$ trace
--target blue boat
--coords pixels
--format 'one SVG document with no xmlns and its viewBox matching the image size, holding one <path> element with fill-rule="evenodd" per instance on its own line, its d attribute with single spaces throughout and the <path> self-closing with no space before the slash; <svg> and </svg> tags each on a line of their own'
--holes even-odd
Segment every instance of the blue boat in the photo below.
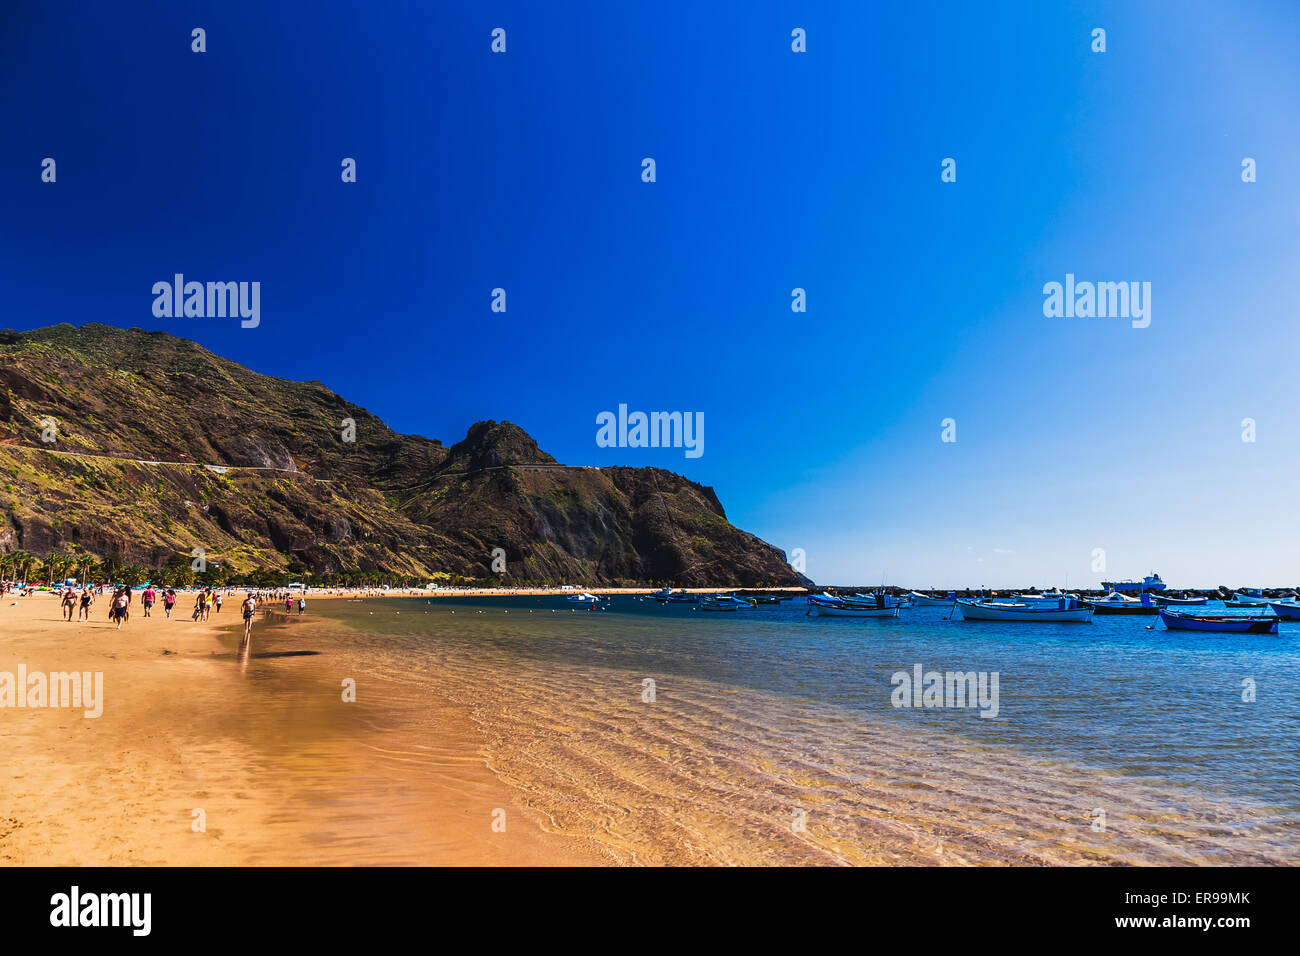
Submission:
<svg viewBox="0 0 1300 956">
<path fill-rule="evenodd" d="M 1275 602 L 1269 602 L 1270 609 L 1280 618 L 1290 620 L 1300 620 L 1300 602 L 1294 600 Z"/>
<path fill-rule="evenodd" d="M 1160 615 L 1166 627 L 1171 630 L 1189 630 L 1222 633 L 1246 633 L 1277 634 L 1279 617 L 1274 615 L 1216 615 L 1196 614 L 1160 609 Z"/>
</svg>

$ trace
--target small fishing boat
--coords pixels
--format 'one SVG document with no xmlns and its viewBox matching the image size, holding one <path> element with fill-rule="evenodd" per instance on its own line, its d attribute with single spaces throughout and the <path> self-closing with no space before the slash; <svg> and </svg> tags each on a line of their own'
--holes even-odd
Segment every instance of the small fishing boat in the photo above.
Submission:
<svg viewBox="0 0 1300 956">
<path fill-rule="evenodd" d="M 1155 615 L 1159 609 L 1151 602 L 1150 596 L 1144 592 L 1141 599 L 1127 597 L 1120 593 L 1112 591 L 1104 597 L 1080 602 L 1087 606 L 1091 606 L 1097 615 L 1115 615 L 1119 614 L 1136 615 Z"/>
<path fill-rule="evenodd" d="M 1049 604 L 1055 606 L 1060 600 L 1067 599 L 1078 600 L 1078 595 L 1057 591 L 1032 594 L 1028 593 L 1017 593 L 1011 596 L 1010 600 L 1015 603 L 1036 604 Z M 993 600 L 1003 600 L 998 597 Z"/>
<path fill-rule="evenodd" d="M 1207 603 L 1208 599 L 1204 597 L 1177 597 L 1158 595 L 1152 595 L 1152 598 L 1158 606 L 1203 606 Z"/>
<path fill-rule="evenodd" d="M 754 605 L 749 601 L 732 594 L 703 595 L 699 600 L 699 610 L 708 611 L 733 611 L 750 608 Z"/>
<path fill-rule="evenodd" d="M 1089 622 L 1095 610 L 1090 606 L 1082 606 L 1072 597 L 1060 598 L 1054 606 L 1038 602 L 1030 603 L 1005 601 L 956 599 L 955 604 L 961 612 L 963 620 L 986 621 L 1057 622 Z"/>
<path fill-rule="evenodd" d="M 1219 615 L 1197 614 L 1161 609 L 1160 615 L 1167 629 L 1190 630 L 1221 633 L 1258 633 L 1277 634 L 1279 617 L 1275 615 Z"/>
<path fill-rule="evenodd" d="M 1234 600 L 1238 602 L 1263 602 L 1265 599 L 1262 589 L 1256 588 L 1241 588 L 1234 593 Z"/>
<path fill-rule="evenodd" d="M 1264 608 L 1270 603 L 1266 600 L 1260 600 L 1245 598 L 1238 596 L 1233 600 L 1227 600 L 1223 601 L 1225 607 L 1250 609 L 1251 608 Z"/>
<path fill-rule="evenodd" d="M 851 601 L 828 593 L 808 596 L 808 616 L 877 617 L 898 617 L 900 608 L 899 604 L 879 603 L 868 601 Z"/>
<path fill-rule="evenodd" d="M 673 603 L 694 604 L 699 602 L 700 598 L 698 594 L 689 593 L 685 589 L 681 589 L 666 598 L 666 603 Z"/>
<path fill-rule="evenodd" d="M 754 595 L 751 599 L 755 604 L 772 605 L 780 605 L 782 597 L 778 595 Z"/>
<path fill-rule="evenodd" d="M 906 608 L 911 606 L 911 601 L 906 597 L 896 597 L 884 591 L 877 591 L 872 593 L 843 596 L 827 595 L 833 597 L 837 597 L 846 603 L 876 608 Z"/>
<path fill-rule="evenodd" d="M 647 596 L 661 603 L 666 602 L 672 598 L 672 589 L 669 587 L 665 587 Z"/>
<path fill-rule="evenodd" d="M 1289 620 L 1300 620 L 1300 601 L 1293 599 L 1281 601 L 1269 602 L 1269 607 L 1279 618 Z"/>
<path fill-rule="evenodd" d="M 570 596 L 566 600 L 571 603 L 598 603 L 602 598 L 587 592 L 583 592 L 579 594 Z"/>
<path fill-rule="evenodd" d="M 914 591 L 909 591 L 907 596 L 911 603 L 917 606 L 937 606 L 948 607 L 952 605 L 956 598 L 955 592 L 949 592 L 946 598 L 936 598 Z"/>
</svg>

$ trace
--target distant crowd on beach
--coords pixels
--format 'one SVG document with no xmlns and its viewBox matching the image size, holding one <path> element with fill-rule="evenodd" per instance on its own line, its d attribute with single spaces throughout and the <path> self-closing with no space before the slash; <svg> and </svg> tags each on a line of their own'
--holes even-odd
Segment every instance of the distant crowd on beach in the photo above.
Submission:
<svg viewBox="0 0 1300 956">
<path fill-rule="evenodd" d="M 59 587 L 39 589 L 52 594 L 58 599 L 64 621 L 90 621 L 92 609 L 99 600 L 106 598 L 108 619 L 119 630 L 130 620 L 132 606 L 138 593 L 143 617 L 152 617 L 155 606 L 161 602 L 165 618 L 171 619 L 180 597 L 176 588 L 146 585 L 142 588 L 134 588 L 124 585 L 67 584 Z M 306 592 L 285 589 L 246 590 L 240 605 L 246 638 L 251 632 L 255 610 L 259 605 L 271 607 L 283 602 L 285 613 L 303 615 L 307 610 Z M 195 592 L 190 619 L 196 622 L 208 622 L 212 613 L 220 613 L 228 597 L 238 597 L 236 588 L 205 587 Z M 0 597 L 11 594 L 22 597 L 37 593 L 38 589 L 14 582 L 0 582 Z"/>
</svg>

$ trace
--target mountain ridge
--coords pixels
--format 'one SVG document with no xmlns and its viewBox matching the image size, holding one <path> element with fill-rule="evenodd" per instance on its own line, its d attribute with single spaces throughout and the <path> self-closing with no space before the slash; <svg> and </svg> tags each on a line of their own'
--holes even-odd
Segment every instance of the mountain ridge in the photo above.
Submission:
<svg viewBox="0 0 1300 956">
<path fill-rule="evenodd" d="M 300 382 L 264 375 L 168 333 L 87 323 L 79 328 L 66 324 L 23 332 L 0 330 L 0 473 L 4 473 L 0 551 L 78 549 L 156 567 L 201 549 L 215 564 L 243 572 L 301 567 L 322 577 L 374 571 L 407 578 L 431 576 L 524 583 L 568 581 L 593 584 L 661 583 L 681 585 L 794 586 L 802 583 L 779 549 L 730 524 L 714 490 L 663 468 L 563 466 L 513 422 L 473 423 L 464 439 L 448 447 L 439 440 L 397 433 L 377 416 L 315 381 Z"/>
</svg>

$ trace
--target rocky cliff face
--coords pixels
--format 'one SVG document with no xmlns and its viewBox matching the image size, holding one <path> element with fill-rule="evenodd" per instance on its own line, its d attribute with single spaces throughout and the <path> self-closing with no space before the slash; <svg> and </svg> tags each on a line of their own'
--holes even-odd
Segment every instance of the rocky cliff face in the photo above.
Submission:
<svg viewBox="0 0 1300 956">
<path fill-rule="evenodd" d="M 794 585 L 800 583 L 779 550 L 730 524 L 713 490 L 661 469 L 561 466 L 521 429 L 507 422 L 479 422 L 455 445 L 394 432 L 379 419 L 315 382 L 299 383 L 263 376 L 171 335 L 88 324 L 0 334 L 0 551 L 41 553 L 72 547 L 152 567 L 201 547 L 210 559 L 243 570 L 300 563 L 319 574 L 360 569 L 421 576 L 440 571 L 466 577 L 493 578 L 492 549 L 505 550 L 506 582 L 563 581 L 593 584 L 661 582 L 685 585 Z"/>
</svg>

